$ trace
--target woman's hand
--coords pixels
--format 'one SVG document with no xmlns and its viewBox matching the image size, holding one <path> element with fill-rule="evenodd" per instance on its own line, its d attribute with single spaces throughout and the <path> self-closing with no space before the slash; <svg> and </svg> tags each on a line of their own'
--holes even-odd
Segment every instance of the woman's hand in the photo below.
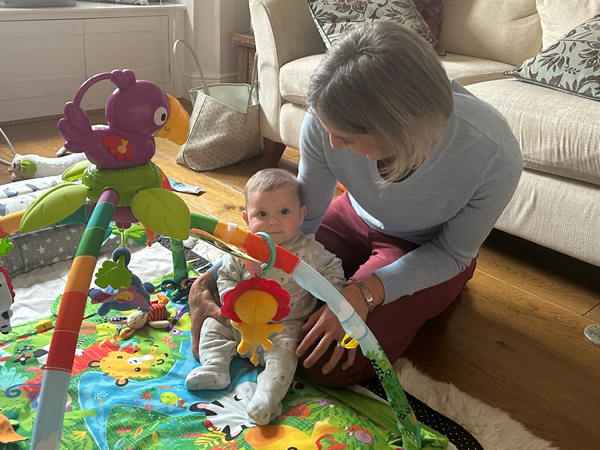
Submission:
<svg viewBox="0 0 600 450">
<path fill-rule="evenodd" d="M 198 277 L 191 286 L 188 298 L 191 324 L 192 351 L 195 358 L 199 360 L 199 343 L 200 331 L 204 320 L 208 317 L 212 317 L 228 327 L 230 324 L 229 318 L 222 314 L 220 308 L 215 299 L 215 294 L 217 291 L 216 281 L 207 271 Z"/>
<path fill-rule="evenodd" d="M 327 305 L 323 305 L 322 307 L 310 316 L 307 322 L 302 329 L 306 334 L 296 351 L 296 355 L 300 357 L 306 353 L 313 345 L 316 345 L 312 352 L 304 361 L 304 367 L 310 368 L 322 357 L 333 342 L 340 342 L 346 334 L 341 325 L 336 315 L 331 311 Z M 342 294 L 363 320 L 366 321 L 368 309 L 361 292 L 359 288 L 352 283 L 341 290 Z M 354 362 L 358 348 L 346 349 L 340 346 L 336 346 L 328 362 L 323 366 L 322 371 L 326 375 L 340 362 L 346 350 L 347 355 L 342 367 L 343 371 L 350 367 Z"/>
</svg>

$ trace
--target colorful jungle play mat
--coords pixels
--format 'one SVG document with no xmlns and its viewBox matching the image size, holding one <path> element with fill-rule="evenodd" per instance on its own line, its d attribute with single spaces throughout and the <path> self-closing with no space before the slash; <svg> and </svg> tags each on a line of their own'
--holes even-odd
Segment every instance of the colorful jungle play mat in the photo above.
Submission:
<svg viewBox="0 0 600 450">
<path fill-rule="evenodd" d="M 242 449 L 376 449 L 401 448 L 388 443 L 391 437 L 389 430 L 397 430 L 395 414 L 391 407 L 375 399 L 346 390 L 324 391 L 297 376 L 282 405 L 281 412 L 270 425 L 259 427 L 248 421 L 245 411 L 247 403 L 252 396 L 260 368 L 256 368 L 249 362 L 236 358 L 231 365 L 232 383 L 226 390 L 188 392 L 184 385 L 185 376 L 197 363 L 191 352 L 190 317 L 186 312 L 170 332 L 146 326 L 127 340 L 118 340 L 118 327 L 110 319 L 114 314 L 102 317 L 95 312 L 96 306 L 89 302 L 82 326 L 65 408 L 61 447 L 67 449 L 145 449 L 166 448 L 170 450 L 195 448 Z M 30 437 L 37 410 L 37 398 L 53 329 L 36 330 L 36 321 L 16 326 L 11 334 L 0 336 L 0 406 L 4 415 L 19 424 L 16 430 L 21 436 Z M 424 448 L 446 448 L 448 440 L 424 427 Z M 30 440 L 6 445 L 6 450 L 29 449 Z M 176 316 L 181 305 L 170 303 L 170 316 Z M 51 308 L 55 315 L 58 309 L 60 296 Z"/>
</svg>

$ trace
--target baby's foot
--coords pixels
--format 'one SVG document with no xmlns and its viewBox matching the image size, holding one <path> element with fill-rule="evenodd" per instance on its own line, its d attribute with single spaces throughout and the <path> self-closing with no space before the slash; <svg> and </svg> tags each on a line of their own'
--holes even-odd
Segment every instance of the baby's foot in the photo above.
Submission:
<svg viewBox="0 0 600 450">
<path fill-rule="evenodd" d="M 220 372 L 209 366 L 200 366 L 191 371 L 186 378 L 185 385 L 188 390 L 218 390 L 223 389 L 229 385 L 231 381 L 229 372 Z"/>
<path fill-rule="evenodd" d="M 254 395 L 247 407 L 247 413 L 250 419 L 260 425 L 265 425 L 269 423 L 276 410 L 277 410 L 281 402 L 274 402 L 267 393 L 258 390 Z"/>
</svg>

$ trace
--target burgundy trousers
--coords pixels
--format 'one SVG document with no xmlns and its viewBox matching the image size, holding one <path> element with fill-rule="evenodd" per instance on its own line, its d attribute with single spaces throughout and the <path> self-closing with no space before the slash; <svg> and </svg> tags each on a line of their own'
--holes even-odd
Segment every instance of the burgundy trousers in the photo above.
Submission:
<svg viewBox="0 0 600 450">
<path fill-rule="evenodd" d="M 333 253 L 342 260 L 346 279 L 364 279 L 372 275 L 373 271 L 389 264 L 418 247 L 418 245 L 402 239 L 383 234 L 368 227 L 352 208 L 348 194 L 346 192 L 332 202 L 316 235 L 316 239 L 324 245 L 327 250 Z M 456 298 L 467 281 L 472 277 L 476 263 L 476 257 L 465 270 L 451 279 L 442 283 L 400 298 L 390 303 L 376 307 L 372 313 L 368 315 L 366 324 L 374 334 L 392 364 L 405 352 L 420 327 L 429 319 L 441 313 Z M 334 348 L 333 343 L 324 356 L 310 369 L 303 368 L 305 375 L 317 384 L 326 387 L 341 387 L 351 385 L 376 376 L 371 363 L 358 349 L 354 365 L 346 370 L 340 369 L 345 356 L 329 374 L 322 374 L 322 367 L 328 360 Z"/>
</svg>

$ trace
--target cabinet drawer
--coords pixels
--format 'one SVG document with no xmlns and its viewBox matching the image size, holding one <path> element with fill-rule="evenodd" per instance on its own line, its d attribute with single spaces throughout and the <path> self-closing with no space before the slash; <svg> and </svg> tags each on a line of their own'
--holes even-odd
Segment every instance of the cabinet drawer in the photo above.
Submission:
<svg viewBox="0 0 600 450">
<path fill-rule="evenodd" d="M 73 94 L 86 78 L 83 39 L 83 20 L 54 20 L 52 21 L 34 21 L 0 22 L 0 100 L 10 100 L 69 93 Z"/>
<path fill-rule="evenodd" d="M 130 69 L 136 74 L 136 78 L 151 81 L 159 85 L 170 82 L 168 73 L 169 61 L 168 41 L 165 37 L 169 35 L 169 22 L 167 17 L 150 16 L 148 17 L 110 18 L 84 19 L 85 49 L 85 64 L 86 74 L 88 78 L 98 73 L 111 71 L 117 69 Z M 84 97 L 82 106 L 86 108 L 104 106 L 107 98 L 114 88 L 111 82 L 103 82 L 94 86 Z"/>
</svg>

